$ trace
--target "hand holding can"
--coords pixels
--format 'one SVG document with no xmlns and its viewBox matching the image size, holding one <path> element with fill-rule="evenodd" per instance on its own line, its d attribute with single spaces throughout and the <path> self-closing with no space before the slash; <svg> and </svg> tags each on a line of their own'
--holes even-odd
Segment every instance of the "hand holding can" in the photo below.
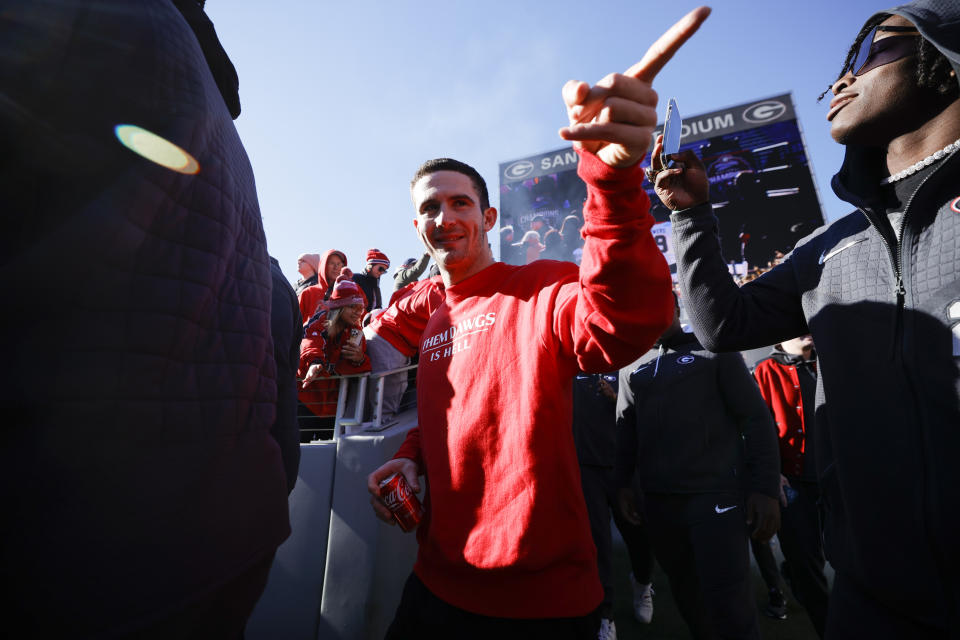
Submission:
<svg viewBox="0 0 960 640">
<path fill-rule="evenodd" d="M 408 532 L 416 528 L 422 519 L 423 515 L 423 509 L 419 500 L 408 485 L 402 474 L 396 472 L 379 483 L 380 497 L 391 513 L 403 531 Z"/>
<path fill-rule="evenodd" d="M 420 491 L 419 477 L 419 466 L 413 460 L 404 458 L 397 458 L 388 461 L 370 474 L 367 479 L 368 490 L 371 494 L 370 502 L 375 514 L 378 518 L 391 525 L 400 524 L 404 531 L 409 531 L 416 527 L 422 518 L 423 509 L 415 494 Z M 396 505 L 405 502 L 409 502 L 411 498 L 414 503 L 410 510 L 413 515 L 403 516 L 395 516 L 388 503 Z M 396 484 L 395 475 L 404 481 L 404 489 L 401 495 L 397 495 L 385 486 L 392 481 Z"/>
</svg>

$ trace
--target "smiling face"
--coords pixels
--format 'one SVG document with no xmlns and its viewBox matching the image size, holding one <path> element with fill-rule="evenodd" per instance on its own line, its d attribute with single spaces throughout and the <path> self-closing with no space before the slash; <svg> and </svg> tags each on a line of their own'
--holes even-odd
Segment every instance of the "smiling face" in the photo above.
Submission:
<svg viewBox="0 0 960 640">
<path fill-rule="evenodd" d="M 494 226 L 497 216 L 496 208 L 481 210 L 479 197 L 470 178 L 456 171 L 438 171 L 424 176 L 417 181 L 410 192 L 417 214 L 414 223 L 421 240 L 440 269 L 446 284 L 454 284 L 480 271 L 493 263 L 493 257 L 487 244 L 486 233 Z"/>
<path fill-rule="evenodd" d="M 826 117 L 831 123 L 831 135 L 838 143 L 875 147 L 883 147 L 899 135 L 915 130 L 929 118 L 929 107 L 926 103 L 927 94 L 917 84 L 915 73 L 916 61 L 914 56 L 910 55 L 873 68 L 855 77 L 852 70 L 847 71 L 831 88 L 835 96 L 831 103 Z M 913 24 L 899 16 L 891 16 L 882 22 L 881 26 L 909 27 Z M 887 32 L 877 30 L 874 42 L 886 38 L 907 35 L 902 32 Z"/>
<path fill-rule="evenodd" d="M 365 310 L 364 306 L 359 304 L 344 307 L 341 313 L 341 317 L 348 327 L 349 326 L 353 327 L 359 325 Z"/>
</svg>

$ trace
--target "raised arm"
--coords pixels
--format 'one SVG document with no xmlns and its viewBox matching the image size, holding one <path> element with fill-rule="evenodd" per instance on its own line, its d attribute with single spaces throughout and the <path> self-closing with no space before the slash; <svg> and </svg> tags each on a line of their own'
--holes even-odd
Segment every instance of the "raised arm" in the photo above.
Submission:
<svg viewBox="0 0 960 640">
<path fill-rule="evenodd" d="M 578 172 L 589 188 L 582 231 L 585 241 L 578 285 L 568 290 L 559 302 L 554 330 L 562 342 L 570 341 L 580 369 L 598 373 L 623 366 L 645 351 L 671 322 L 673 309 L 669 270 L 649 231 L 653 223 L 638 164 L 645 154 L 657 119 L 657 96 L 651 85 L 657 73 L 709 15 L 709 9 L 703 6 L 689 13 L 655 42 L 640 61 L 623 74 L 610 74 L 592 87 L 585 82 L 569 81 L 562 90 L 570 125 L 559 131 L 562 138 L 573 141 L 580 158 Z"/>
<path fill-rule="evenodd" d="M 793 336 L 809 333 L 801 306 L 801 290 L 796 278 L 793 253 L 772 270 L 741 287 L 737 286 L 730 275 L 720 249 L 717 221 L 709 201 L 709 186 L 703 165 L 692 150 L 687 150 L 672 157 L 678 161 L 673 169 L 663 169 L 659 159 L 662 140 L 658 139 L 654 148 L 651 169 L 658 195 L 665 205 L 675 212 L 671 216 L 681 291 L 696 335 L 707 349 L 715 352 L 742 350 L 770 345 Z"/>
</svg>

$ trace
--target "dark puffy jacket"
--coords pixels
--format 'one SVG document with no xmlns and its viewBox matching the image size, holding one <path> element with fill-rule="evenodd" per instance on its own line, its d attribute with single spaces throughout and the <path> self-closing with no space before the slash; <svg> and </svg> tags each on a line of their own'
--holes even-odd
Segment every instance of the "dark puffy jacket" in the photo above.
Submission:
<svg viewBox="0 0 960 640">
<path fill-rule="evenodd" d="M 383 308 L 379 279 L 366 272 L 353 274 L 352 280 L 359 285 L 364 294 L 367 301 L 366 308 L 368 312 L 374 309 Z"/>
<path fill-rule="evenodd" d="M 297 479 L 300 456 L 299 429 L 297 419 L 297 371 L 299 363 L 300 347 L 304 332 L 298 301 L 293 289 L 283 274 L 278 261 L 271 256 L 272 294 L 271 329 L 274 346 L 274 355 L 277 367 L 277 414 L 271 433 L 280 447 L 287 480 L 288 493 L 294 488 Z"/>
<path fill-rule="evenodd" d="M 960 446 L 960 151 L 935 164 L 910 199 L 902 221 L 902 241 L 898 242 L 882 211 L 871 208 L 880 175 L 868 170 L 879 165 L 879 151 L 848 146 L 844 163 L 832 183 L 835 193 L 858 209 L 800 241 L 789 257 L 770 272 L 738 289 L 728 275 L 716 237 L 717 222 L 708 205 L 672 215 L 681 285 L 695 331 L 709 350 L 740 350 L 774 343 L 810 332 L 817 347 L 819 369 L 816 416 L 816 464 L 826 506 L 825 547 L 830 563 L 884 606 L 900 615 L 940 627 L 959 624 L 960 592 L 954 584 L 960 569 L 960 484 L 956 476 L 956 454 Z M 960 2 L 927 0 L 885 11 L 906 16 L 960 70 Z"/>
<path fill-rule="evenodd" d="M 286 483 L 279 448 L 269 432 L 276 415 L 277 390 L 271 328 L 271 275 L 251 167 L 210 66 L 225 67 L 230 60 L 207 63 L 197 37 L 170 0 L 5 2 L 0 31 L 0 183 L 8 224 L 0 239 L 4 307 L 0 326 L 7 373 L 0 395 L 4 413 L 0 442 L 0 564 L 4 625 L 41 637 L 110 636 L 156 621 L 225 583 L 273 552 L 289 532 Z M 135 124 L 188 151 L 200 166 L 195 175 L 168 169 L 123 146 L 114 131 L 119 124 Z M 56 314 L 49 313 L 50 282 L 56 281 Z M 142 136 L 127 142 L 149 155 Z M 223 52 L 215 41 L 205 43 L 211 57 Z"/>
</svg>

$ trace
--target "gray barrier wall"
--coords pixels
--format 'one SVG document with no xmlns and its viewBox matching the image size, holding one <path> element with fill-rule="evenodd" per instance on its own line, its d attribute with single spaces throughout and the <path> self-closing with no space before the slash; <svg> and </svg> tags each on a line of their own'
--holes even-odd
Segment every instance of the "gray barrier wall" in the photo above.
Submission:
<svg viewBox="0 0 960 640">
<path fill-rule="evenodd" d="M 415 409 L 401 416 L 397 425 L 378 433 L 360 433 L 342 436 L 339 440 L 301 445 L 301 461 L 297 484 L 290 497 L 291 535 L 278 550 L 265 591 L 248 623 L 246 635 L 247 640 L 300 639 L 344 640 L 382 638 L 398 603 L 403 584 L 410 572 L 416 553 L 414 533 L 404 534 L 398 527 L 385 525 L 374 517 L 366 487 L 366 476 L 396 453 L 409 429 L 415 426 Z"/>
</svg>

